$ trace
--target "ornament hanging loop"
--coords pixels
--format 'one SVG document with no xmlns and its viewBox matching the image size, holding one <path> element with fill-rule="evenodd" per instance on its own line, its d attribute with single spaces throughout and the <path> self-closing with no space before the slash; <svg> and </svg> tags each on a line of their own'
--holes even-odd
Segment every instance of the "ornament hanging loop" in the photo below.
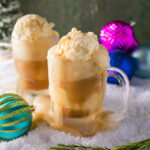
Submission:
<svg viewBox="0 0 150 150">
<path fill-rule="evenodd" d="M 31 111 L 35 111 L 35 107 L 32 105 L 30 105 L 30 109 Z"/>
<path fill-rule="evenodd" d="M 136 22 L 134 21 L 130 21 L 130 23 L 129 23 L 131 27 L 135 26 Z"/>
</svg>

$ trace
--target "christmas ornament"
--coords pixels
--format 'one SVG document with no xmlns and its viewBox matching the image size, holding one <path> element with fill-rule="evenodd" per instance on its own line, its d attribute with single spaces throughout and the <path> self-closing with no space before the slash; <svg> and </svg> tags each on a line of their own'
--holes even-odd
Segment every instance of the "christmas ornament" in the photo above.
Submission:
<svg viewBox="0 0 150 150">
<path fill-rule="evenodd" d="M 136 69 L 138 68 L 139 64 L 138 60 L 134 58 L 128 54 L 115 50 L 117 51 L 109 54 L 110 56 L 110 66 L 112 67 L 116 67 L 124 71 L 130 80 L 132 78 Z M 118 82 L 115 78 L 111 77 L 110 78 L 109 76 L 107 81 L 110 83 L 114 83 L 118 84 Z"/>
<path fill-rule="evenodd" d="M 137 71 L 135 72 L 135 76 L 143 78 L 150 78 L 150 45 L 142 45 L 138 46 L 136 50 L 132 55 L 133 57 L 138 59 L 139 61 L 139 67 Z"/>
<path fill-rule="evenodd" d="M 116 51 L 116 49 L 119 49 L 124 52 L 131 53 L 138 44 L 138 43 L 135 39 L 132 27 L 128 24 L 122 21 L 112 21 L 103 27 L 100 32 L 100 40 L 103 45 L 107 48 L 110 53 Z"/>
<path fill-rule="evenodd" d="M 7 94 L 0 95 L 0 140 L 11 140 L 17 138 L 22 135 L 26 133 L 30 128 L 32 123 L 32 114 L 31 109 L 28 103 L 21 97 L 17 95 L 11 93 L 7 93 Z"/>
</svg>

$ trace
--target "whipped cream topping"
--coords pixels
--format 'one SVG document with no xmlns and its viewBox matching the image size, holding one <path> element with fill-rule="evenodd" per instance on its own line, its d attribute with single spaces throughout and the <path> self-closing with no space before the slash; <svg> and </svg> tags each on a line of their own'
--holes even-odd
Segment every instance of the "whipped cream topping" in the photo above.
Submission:
<svg viewBox="0 0 150 150">
<path fill-rule="evenodd" d="M 14 27 L 14 29 L 12 33 L 12 39 L 19 40 L 25 40 L 23 39 L 30 40 L 35 40 L 40 38 L 43 37 L 47 38 L 52 37 L 59 37 L 59 36 L 58 32 L 54 31 L 53 28 L 55 25 L 55 24 L 51 22 L 52 23 L 48 23 L 46 19 L 37 15 L 33 14 L 28 14 L 30 15 L 26 15 L 18 19 Z"/>
</svg>

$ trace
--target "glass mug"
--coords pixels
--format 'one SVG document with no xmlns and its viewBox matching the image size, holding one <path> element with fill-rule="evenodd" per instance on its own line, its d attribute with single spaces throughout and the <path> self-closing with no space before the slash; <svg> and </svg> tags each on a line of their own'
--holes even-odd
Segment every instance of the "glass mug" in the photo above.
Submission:
<svg viewBox="0 0 150 150">
<path fill-rule="evenodd" d="M 47 93 L 48 85 L 49 84 L 48 79 L 48 70 L 47 57 L 47 53 L 48 49 L 57 43 L 58 39 L 58 38 L 53 40 L 51 39 L 45 39 L 37 40 L 33 42 L 32 43 L 26 40 L 19 40 L 17 41 L 12 39 L 11 43 L 0 43 L 0 47 L 5 47 L 5 49 L 12 50 L 13 52 L 14 64 L 16 76 L 16 81 L 15 86 L 12 90 L 17 94 L 22 95 L 20 96 L 25 96 L 27 93 L 32 95 L 32 96 L 43 93 Z M 6 56 L 2 59 L 6 60 L 11 58 L 11 56 Z"/>
<path fill-rule="evenodd" d="M 55 37 L 57 38 L 43 38 L 32 41 L 32 42 L 28 40 L 17 40 L 12 38 L 12 42 L 11 40 L 13 53 L 14 60 L 14 64 L 16 72 L 17 77 L 16 92 L 17 93 L 21 94 L 23 96 L 26 91 L 34 94 L 41 93 L 45 92 L 48 88 L 48 72 L 47 55 L 48 49 L 57 43 L 59 39 L 59 37 Z"/>
<path fill-rule="evenodd" d="M 58 56 L 52 55 L 54 56 L 48 56 L 49 85 L 49 93 L 51 98 L 50 103 L 50 110 L 49 114 L 52 119 L 50 124 L 53 128 L 72 133 L 75 135 L 86 136 L 90 136 L 95 134 L 99 131 L 103 131 L 111 129 L 117 126 L 123 119 L 126 114 L 128 109 L 129 97 L 129 82 L 127 76 L 120 69 L 112 67 L 107 69 L 101 74 L 91 74 L 91 73 L 95 71 L 90 69 L 94 68 L 90 62 L 85 63 L 83 64 L 79 62 L 70 62 Z M 106 81 L 108 76 L 115 77 L 118 81 L 123 90 L 122 97 L 122 104 L 118 112 L 109 111 L 104 109 L 103 102 L 105 93 L 106 85 Z M 78 81 L 77 78 L 76 78 L 80 73 L 81 77 Z M 84 78 L 84 75 L 90 75 L 89 77 Z M 89 68 L 86 67 L 89 66 Z"/>
</svg>

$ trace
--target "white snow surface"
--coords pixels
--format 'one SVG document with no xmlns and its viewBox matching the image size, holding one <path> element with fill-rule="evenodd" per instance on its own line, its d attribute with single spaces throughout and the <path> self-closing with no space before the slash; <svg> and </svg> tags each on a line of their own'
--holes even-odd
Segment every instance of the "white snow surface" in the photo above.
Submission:
<svg viewBox="0 0 150 150">
<path fill-rule="evenodd" d="M 150 138 L 150 79 L 145 79 L 145 80 L 134 77 L 130 83 L 130 101 L 129 110 L 126 116 L 121 124 L 116 128 L 114 130 L 101 133 L 101 131 L 94 136 L 90 137 L 84 137 L 74 136 L 70 134 L 66 134 L 66 133 L 51 129 L 47 124 L 43 122 L 39 123 L 37 127 L 33 130 L 29 131 L 28 134 L 23 136 L 19 138 L 8 142 L 2 141 L 0 143 L 0 150 L 48 150 L 50 146 L 54 146 L 59 143 L 68 144 L 77 144 L 92 145 L 111 148 L 118 145 L 127 144 L 131 142 L 134 142 L 145 139 Z M 13 59 L 8 60 L 0 62 L 0 94 L 5 92 L 10 91 L 14 88 L 15 82 L 15 72 L 13 64 Z M 120 87 L 116 85 L 112 85 L 108 84 L 107 87 L 106 95 L 104 100 L 107 106 L 113 106 L 118 108 L 119 106 Z M 31 103 L 31 101 L 28 102 Z"/>
</svg>

